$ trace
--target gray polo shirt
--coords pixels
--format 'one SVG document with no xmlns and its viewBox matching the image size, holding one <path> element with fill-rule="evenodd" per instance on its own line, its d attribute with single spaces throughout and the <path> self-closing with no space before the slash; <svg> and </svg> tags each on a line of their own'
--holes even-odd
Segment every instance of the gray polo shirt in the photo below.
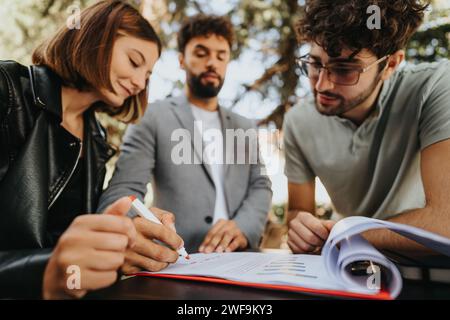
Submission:
<svg viewBox="0 0 450 320">
<path fill-rule="evenodd" d="M 319 177 L 330 196 L 336 211 L 344 216 L 359 215 L 384 219 L 411 209 L 423 208 L 425 204 L 425 196 L 420 171 L 420 151 L 433 144 L 450 138 L 450 62 L 446 60 L 438 63 L 413 65 L 408 65 L 399 70 L 384 84 L 375 109 L 371 116 L 359 127 L 348 120 L 335 116 L 325 116 L 318 113 L 312 97 L 290 110 L 286 115 L 284 125 L 284 140 L 286 160 L 285 173 L 291 183 L 301 184 Z"/>
</svg>

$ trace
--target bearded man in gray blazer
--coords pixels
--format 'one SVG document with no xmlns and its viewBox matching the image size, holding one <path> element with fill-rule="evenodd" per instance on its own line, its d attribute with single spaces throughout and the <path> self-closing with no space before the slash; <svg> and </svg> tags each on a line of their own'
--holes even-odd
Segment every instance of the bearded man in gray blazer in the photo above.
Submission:
<svg viewBox="0 0 450 320">
<path fill-rule="evenodd" d="M 271 185 L 259 156 L 256 129 L 253 122 L 219 106 L 217 95 L 222 87 L 234 40 L 233 30 L 229 21 L 222 17 L 197 15 L 184 22 L 178 35 L 180 65 L 186 72 L 187 81 L 183 95 L 151 104 L 139 124 L 130 126 L 127 130 L 113 177 L 108 188 L 101 197 L 99 211 L 124 195 L 134 195 L 143 200 L 147 192 L 147 183 L 152 182 L 154 206 L 174 213 L 176 230 L 184 240 L 186 249 L 191 252 L 227 252 L 258 247 L 270 207 L 272 194 Z M 139 269 L 159 269 L 146 248 L 152 245 L 148 241 L 148 246 L 143 243 L 130 250 L 124 268 L 127 273 Z M 143 239 L 146 231 L 141 231 Z"/>
</svg>

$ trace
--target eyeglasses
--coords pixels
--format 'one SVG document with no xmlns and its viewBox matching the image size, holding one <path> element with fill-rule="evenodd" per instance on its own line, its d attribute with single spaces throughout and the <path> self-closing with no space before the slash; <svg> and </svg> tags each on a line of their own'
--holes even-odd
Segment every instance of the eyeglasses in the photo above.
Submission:
<svg viewBox="0 0 450 320">
<path fill-rule="evenodd" d="M 389 58 L 389 55 L 385 56 L 365 67 L 359 66 L 354 63 L 340 62 L 332 63 L 325 65 L 318 62 L 309 61 L 309 54 L 298 59 L 297 62 L 299 64 L 302 74 L 312 79 L 318 78 L 322 69 L 326 70 L 328 79 L 333 83 L 338 85 L 349 86 L 356 85 L 359 81 L 361 74 L 366 72 L 377 65 Z"/>
</svg>

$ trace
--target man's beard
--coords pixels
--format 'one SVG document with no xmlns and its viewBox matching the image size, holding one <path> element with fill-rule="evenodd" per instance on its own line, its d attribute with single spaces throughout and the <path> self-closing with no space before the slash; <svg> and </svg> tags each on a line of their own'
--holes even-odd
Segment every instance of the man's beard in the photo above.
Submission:
<svg viewBox="0 0 450 320">
<path fill-rule="evenodd" d="M 201 80 L 207 74 L 212 72 L 210 71 L 204 72 L 197 76 L 187 70 L 187 79 L 188 85 L 193 94 L 197 97 L 202 98 L 211 98 L 216 97 L 219 93 L 223 85 L 223 79 L 219 75 L 215 73 L 220 84 L 216 87 L 213 83 L 209 82 L 207 84 L 203 84 Z"/>
<path fill-rule="evenodd" d="M 320 93 L 325 96 L 339 100 L 341 102 L 335 107 L 329 107 L 321 105 L 318 99 L 318 93 L 315 89 L 314 92 L 315 102 L 317 111 L 323 115 L 330 116 L 339 116 L 359 106 L 370 97 L 380 82 L 381 77 L 377 76 L 377 78 L 369 88 L 356 97 L 350 100 L 346 100 L 340 95 L 327 92 Z"/>
</svg>

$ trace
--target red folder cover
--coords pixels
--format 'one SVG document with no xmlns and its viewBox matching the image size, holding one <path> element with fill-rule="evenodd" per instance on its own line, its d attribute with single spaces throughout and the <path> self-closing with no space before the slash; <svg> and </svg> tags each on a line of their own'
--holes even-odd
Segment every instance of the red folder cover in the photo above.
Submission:
<svg viewBox="0 0 450 320">
<path fill-rule="evenodd" d="M 375 295 L 355 293 L 353 292 L 330 290 L 326 290 L 302 287 L 285 285 L 271 284 L 266 284 L 246 282 L 236 281 L 219 278 L 206 277 L 200 276 L 179 275 L 165 274 L 137 273 L 130 276 L 147 276 L 152 277 L 176 279 L 206 282 L 224 284 L 265 289 L 286 291 L 317 295 L 321 295 L 337 297 L 379 300 L 394 300 L 387 291 L 383 290 L 379 293 Z"/>
</svg>

